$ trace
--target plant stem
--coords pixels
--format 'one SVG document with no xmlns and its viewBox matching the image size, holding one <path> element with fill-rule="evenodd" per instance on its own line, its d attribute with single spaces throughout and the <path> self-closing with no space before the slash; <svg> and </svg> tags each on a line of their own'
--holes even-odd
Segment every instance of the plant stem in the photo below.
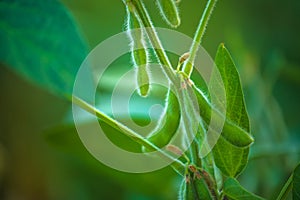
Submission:
<svg viewBox="0 0 300 200">
<path fill-rule="evenodd" d="M 284 200 L 286 199 L 288 194 L 292 188 L 293 177 L 293 173 L 292 173 L 287 181 L 281 190 L 279 195 L 278 196 L 276 200 Z"/>
<path fill-rule="evenodd" d="M 195 133 L 194 128 L 191 123 L 195 122 L 194 117 L 193 107 L 191 105 L 191 99 L 186 98 L 187 94 L 186 96 L 187 89 L 184 89 L 182 88 L 178 95 L 180 102 L 182 102 L 181 105 L 182 111 L 183 123 L 186 134 L 186 138 L 185 138 L 187 143 L 190 143 L 189 151 L 189 155 L 191 160 L 193 164 L 197 164 L 198 156 L 197 148 L 195 148 L 195 135 L 190 134 L 193 133 Z M 193 139 L 192 140 L 192 141 L 189 140 Z"/>
<path fill-rule="evenodd" d="M 86 102 L 78 97 L 74 96 L 72 96 L 72 102 L 88 112 L 97 117 L 104 122 L 110 126 L 118 130 L 122 133 L 123 133 L 131 139 L 136 142 L 143 146 L 144 146 L 149 149 L 158 151 L 160 155 L 161 156 L 165 158 L 170 160 L 170 158 L 173 162 L 171 165 L 177 172 L 183 176 L 184 174 L 185 165 L 179 160 L 174 158 L 170 155 L 160 149 L 137 133 L 130 129 L 126 126 L 111 118 L 91 105 Z"/>
<path fill-rule="evenodd" d="M 148 37 L 156 55 L 159 61 L 162 65 L 162 68 L 165 73 L 169 79 L 170 80 L 175 84 L 176 82 L 176 77 L 174 71 L 170 62 L 166 54 L 153 25 L 152 24 L 150 17 L 141 0 L 132 0 L 128 3 L 132 3 L 135 8 L 135 11 L 139 17 L 145 28 Z"/>
<path fill-rule="evenodd" d="M 194 103 L 192 99 L 189 95 L 189 78 L 188 80 L 184 73 L 180 72 L 178 72 L 178 76 L 180 80 L 180 88 L 178 88 L 178 92 L 177 93 L 179 100 L 181 109 L 183 126 L 186 134 L 185 141 L 190 145 L 189 150 L 189 155 L 192 163 L 198 166 L 199 167 L 201 167 L 201 162 L 198 155 L 198 151 L 196 139 L 196 136 L 198 128 L 198 124 L 199 118 L 199 114 L 195 109 Z"/>
<path fill-rule="evenodd" d="M 193 67 L 197 52 L 200 44 L 201 44 L 202 38 L 205 32 L 206 27 L 215 5 L 217 1 L 218 0 L 208 0 L 206 7 L 203 13 L 196 31 L 193 42 L 190 48 L 190 55 L 186 61 L 185 62 L 183 67 L 183 71 L 189 78 L 193 70 Z"/>
</svg>

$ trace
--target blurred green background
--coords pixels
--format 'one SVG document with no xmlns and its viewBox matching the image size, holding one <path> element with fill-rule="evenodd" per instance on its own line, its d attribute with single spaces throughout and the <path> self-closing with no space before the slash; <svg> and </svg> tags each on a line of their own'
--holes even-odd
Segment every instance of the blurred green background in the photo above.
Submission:
<svg viewBox="0 0 300 200">
<path fill-rule="evenodd" d="M 252 126 L 252 132 L 256 141 L 251 151 L 249 165 L 239 179 L 247 189 L 269 199 L 274 198 L 299 160 L 300 156 L 300 58 L 299 54 L 300 50 L 300 0 L 283 1 L 275 0 L 246 0 L 242 1 L 220 0 L 215 9 L 204 38 L 203 45 L 213 58 L 219 43 L 224 42 L 234 58 L 240 73 Z M 0 70 L 0 108 L 1 112 L 0 121 L 0 199 L 10 200 L 19 199 L 33 200 L 44 199 L 70 199 L 74 200 L 89 199 L 122 199 L 127 200 L 176 199 L 180 178 L 169 168 L 145 174 L 130 174 L 117 171 L 103 165 L 92 157 L 82 145 L 72 124 L 66 122 L 70 117 L 70 103 L 25 80 L 9 69 L 3 61 Z M 73 16 L 90 49 L 111 36 L 124 30 L 125 9 L 122 1 L 102 1 L 92 0 L 80 1 L 63 0 L 62 2 Z M 204 7 L 205 1 L 182 0 L 180 7 L 182 23 L 177 30 L 192 37 Z M 145 1 L 155 26 L 167 27 L 160 17 L 153 1 Z M 124 68 L 111 71 L 113 75 L 131 69 L 127 57 L 115 64 Z M 127 140 L 120 138 L 121 143 Z M 156 102 L 164 102 L 159 98 Z M 65 29 L 61 29 L 62 35 Z"/>
</svg>

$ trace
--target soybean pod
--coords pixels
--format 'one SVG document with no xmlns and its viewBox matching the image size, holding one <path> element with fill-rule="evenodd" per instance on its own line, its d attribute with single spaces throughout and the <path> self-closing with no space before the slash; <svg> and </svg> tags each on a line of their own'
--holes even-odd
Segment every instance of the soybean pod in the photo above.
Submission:
<svg viewBox="0 0 300 200">
<path fill-rule="evenodd" d="M 163 18 L 167 23 L 169 25 L 172 27 L 176 28 L 177 27 L 180 25 L 180 18 L 178 9 L 175 1 L 173 0 L 157 0 L 157 4 L 161 14 Z"/>
<path fill-rule="evenodd" d="M 245 130 L 229 120 L 212 105 L 206 95 L 193 84 L 191 87 L 192 87 L 192 92 L 196 95 L 197 101 L 199 106 L 200 114 L 205 123 L 208 125 L 210 124 L 211 116 L 214 116 L 214 120 L 219 124 L 218 122 L 220 122 L 224 121 L 224 124 L 222 130 L 222 136 L 229 142 L 234 145 L 238 147 L 246 147 L 252 144 L 254 140 L 252 136 Z M 213 129 L 216 127 L 212 127 Z"/>
<path fill-rule="evenodd" d="M 149 57 L 148 54 L 147 49 L 145 46 L 144 35 L 143 30 L 137 17 L 135 14 L 134 10 L 132 7 L 133 11 L 127 10 L 128 19 L 127 23 L 128 30 L 128 34 L 131 41 L 131 55 L 133 64 L 136 70 L 136 77 L 138 92 L 141 96 L 145 97 L 149 94 L 150 86 L 149 81 L 148 62 Z"/>
<path fill-rule="evenodd" d="M 190 165 L 187 170 L 185 176 L 182 181 L 179 192 L 179 200 L 195 200 L 193 199 L 202 200 L 211 200 L 216 199 L 215 188 L 216 190 L 215 185 L 209 185 L 205 179 L 203 172 L 201 170 L 194 166 Z"/>
<path fill-rule="evenodd" d="M 178 100 L 175 94 L 171 91 L 171 86 L 168 91 L 166 100 L 165 105 L 165 109 L 161 117 L 157 126 L 151 134 L 147 137 L 148 141 L 149 141 L 155 145 L 160 148 L 162 148 L 168 144 L 176 133 L 180 123 L 181 114 L 180 107 Z M 143 151 L 146 152 L 150 152 L 152 151 L 143 147 Z"/>
<path fill-rule="evenodd" d="M 179 191 L 178 199 L 181 200 L 192 200 L 196 199 L 194 197 L 192 185 L 191 181 L 191 177 L 187 174 L 183 180 L 182 180 Z"/>
</svg>

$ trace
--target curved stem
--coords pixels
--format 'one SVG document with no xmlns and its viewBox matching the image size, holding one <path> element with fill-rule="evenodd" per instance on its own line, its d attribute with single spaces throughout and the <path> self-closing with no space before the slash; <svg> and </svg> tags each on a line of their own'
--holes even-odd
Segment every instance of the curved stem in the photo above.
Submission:
<svg viewBox="0 0 300 200">
<path fill-rule="evenodd" d="M 185 164 L 184 164 L 179 160 L 174 158 L 170 155 L 160 149 L 137 133 L 132 130 L 126 126 L 111 118 L 91 105 L 86 102 L 78 97 L 74 96 L 72 96 L 72 102 L 81 108 L 95 116 L 110 126 L 118 130 L 122 133 L 123 133 L 131 139 L 136 142 L 143 146 L 144 146 L 149 149 L 154 150 L 159 152 L 160 156 L 169 160 L 172 160 L 173 162 L 171 165 L 177 172 L 183 176 L 184 174 Z"/>
<path fill-rule="evenodd" d="M 170 80 L 175 84 L 176 82 L 176 77 L 173 69 L 171 63 L 168 58 L 161 43 L 149 16 L 149 15 L 143 4 L 140 0 L 130 0 L 132 1 L 126 3 L 132 3 L 135 8 L 135 12 L 136 12 L 145 28 L 147 35 L 156 55 L 159 61 L 162 65 L 162 68 L 165 73 L 169 79 Z"/>
<path fill-rule="evenodd" d="M 183 68 L 183 72 L 189 76 L 190 76 L 193 70 L 193 67 L 196 55 L 197 52 L 200 44 L 201 44 L 202 38 L 205 32 L 206 27 L 215 5 L 217 1 L 218 0 L 208 0 L 206 7 L 203 13 L 196 31 L 193 42 L 190 48 L 190 54 L 189 58 L 185 61 Z"/>
</svg>

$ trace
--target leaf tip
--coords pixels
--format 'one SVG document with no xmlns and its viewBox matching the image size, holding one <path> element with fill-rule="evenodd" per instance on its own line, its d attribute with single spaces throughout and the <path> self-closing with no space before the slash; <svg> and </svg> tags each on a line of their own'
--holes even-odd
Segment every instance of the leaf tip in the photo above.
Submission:
<svg viewBox="0 0 300 200">
<path fill-rule="evenodd" d="M 225 45 L 226 44 L 222 42 L 221 44 L 220 42 L 219 48 L 222 49 L 226 49 Z"/>
</svg>

